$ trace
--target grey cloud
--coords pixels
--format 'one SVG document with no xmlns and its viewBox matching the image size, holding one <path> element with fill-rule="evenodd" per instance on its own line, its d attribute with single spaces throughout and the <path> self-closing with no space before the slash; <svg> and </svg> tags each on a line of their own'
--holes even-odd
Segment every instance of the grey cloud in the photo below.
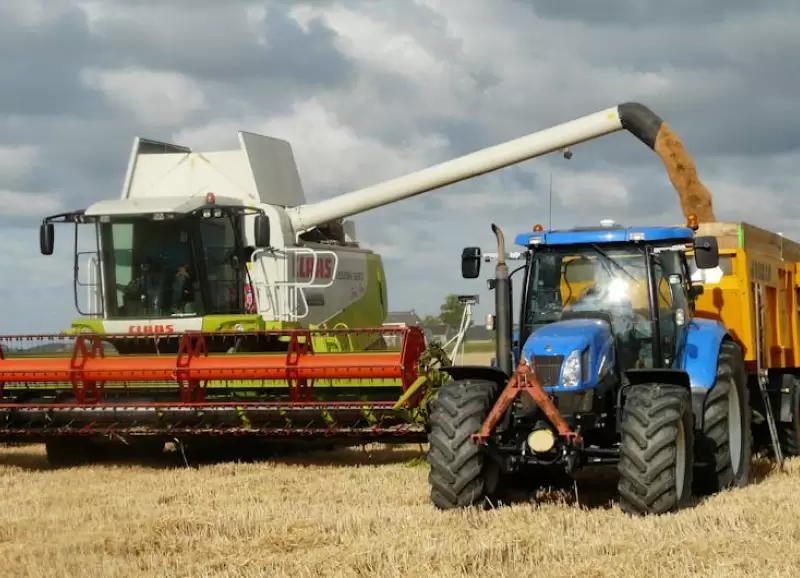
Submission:
<svg viewBox="0 0 800 578">
<path fill-rule="evenodd" d="M 141 66 L 179 70 L 194 77 L 215 82 L 237 82 L 243 79 L 265 78 L 285 93 L 294 86 L 315 88 L 346 85 L 353 69 L 334 46 L 335 35 L 319 21 L 310 22 L 307 33 L 284 11 L 270 5 L 265 21 L 248 23 L 245 6 L 216 3 L 201 9 L 188 10 L 182 5 L 160 3 L 147 6 L 126 5 L 123 15 L 110 14 L 98 22 L 98 34 L 106 47 L 108 62 L 133 64 Z M 259 44 L 259 35 L 264 36 L 264 44 Z M 290 100 L 291 94 L 287 94 L 283 100 Z"/>
<path fill-rule="evenodd" d="M 520 4 L 530 8 L 542 17 L 575 21 L 593 24 L 609 24 L 631 26 L 683 25 L 689 23 L 696 25 L 705 25 L 718 23 L 727 17 L 759 13 L 763 8 L 763 3 L 757 3 L 746 0 L 707 0 L 703 2 L 696 2 L 692 0 L 675 0 L 655 3 L 644 0 L 608 0 L 601 2 L 583 2 L 579 3 L 559 2 L 550 2 L 546 0 L 514 0 Z M 786 7 L 790 2 L 777 2 Z"/>
<path fill-rule="evenodd" d="M 87 56 L 100 48 L 89 33 L 83 12 L 74 7 L 54 13 L 53 17 L 34 29 L 22 26 L 0 7 L 0 67 L 2 82 L 0 93 L 0 110 L 3 115 L 32 115 L 93 114 L 102 111 L 103 102 L 82 86 L 78 73 Z"/>
<path fill-rule="evenodd" d="M 334 47 L 332 33 L 319 22 L 312 22 L 307 33 L 281 11 L 271 9 L 261 31 L 269 38 L 269 44 L 259 48 L 255 36 L 244 33 L 244 12 L 218 6 L 186 11 L 184 6 L 139 6 L 133 19 L 117 18 L 99 24 L 97 33 L 91 35 L 84 12 L 74 7 L 57 14 L 35 31 L 24 30 L 8 16 L 0 26 L 0 52 L 17 56 L 0 60 L 4 88 L 0 96 L 0 142 L 43 144 L 43 170 L 36 171 L 24 185 L 29 190 L 63 191 L 76 209 L 100 198 L 117 197 L 134 135 L 169 140 L 175 126 L 156 129 L 140 124 L 132 115 L 112 109 L 100 91 L 88 89 L 80 79 L 80 70 L 90 67 L 112 70 L 137 65 L 162 70 L 176 70 L 198 79 L 210 102 L 210 112 L 195 116 L 195 123 L 208 120 L 231 108 L 230 100 L 244 101 L 250 109 L 269 116 L 287 112 L 301 87 L 306 94 L 328 84 L 345 84 L 352 68 Z M 0 188 L 5 184 L 0 174 Z"/>
</svg>

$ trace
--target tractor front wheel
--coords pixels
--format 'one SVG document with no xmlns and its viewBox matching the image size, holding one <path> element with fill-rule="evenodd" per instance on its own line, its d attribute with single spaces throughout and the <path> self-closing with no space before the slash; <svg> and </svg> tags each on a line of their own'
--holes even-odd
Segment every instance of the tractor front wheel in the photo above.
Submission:
<svg viewBox="0 0 800 578">
<path fill-rule="evenodd" d="M 698 495 L 709 495 L 725 489 L 744 486 L 749 482 L 752 446 L 751 427 L 751 409 L 742 353 L 738 345 L 727 339 L 721 344 L 715 382 L 706 399 L 702 434 L 698 436 L 696 456 L 699 463 L 694 475 L 695 485 L 694 492 Z"/>
<path fill-rule="evenodd" d="M 621 510 L 631 515 L 661 514 L 677 510 L 689 504 L 692 495 L 693 445 L 694 427 L 690 393 L 687 389 L 677 386 L 661 384 L 643 384 L 631 386 L 627 393 L 622 415 L 619 470 L 620 478 L 618 486 Z"/>
<path fill-rule="evenodd" d="M 489 413 L 497 396 L 497 386 L 494 382 L 474 379 L 465 379 L 444 383 L 431 403 L 428 461 L 430 465 L 429 479 L 431 500 L 437 508 L 445 510 L 473 506 L 492 496 L 498 487 L 500 472 L 496 464 L 487 457 L 485 448 L 474 443 L 470 436 L 478 432 Z"/>
</svg>

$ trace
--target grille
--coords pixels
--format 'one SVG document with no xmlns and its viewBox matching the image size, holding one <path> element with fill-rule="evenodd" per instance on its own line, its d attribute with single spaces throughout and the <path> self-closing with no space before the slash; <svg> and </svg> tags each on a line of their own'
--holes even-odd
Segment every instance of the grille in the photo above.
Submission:
<svg viewBox="0 0 800 578">
<path fill-rule="evenodd" d="M 559 378 L 562 364 L 564 360 L 564 355 L 535 355 L 533 359 L 535 366 L 536 374 L 543 386 L 557 385 L 559 382 Z"/>
</svg>

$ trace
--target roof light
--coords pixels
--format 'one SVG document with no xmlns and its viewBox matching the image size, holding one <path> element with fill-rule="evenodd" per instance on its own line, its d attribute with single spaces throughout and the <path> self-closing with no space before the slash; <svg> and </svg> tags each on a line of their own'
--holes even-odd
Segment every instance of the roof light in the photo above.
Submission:
<svg viewBox="0 0 800 578">
<path fill-rule="evenodd" d="M 613 219 L 602 219 L 600 223 L 602 227 L 612 227 L 616 224 L 615 223 Z"/>
<path fill-rule="evenodd" d="M 215 199 L 215 194 L 212 192 L 208 192 L 206 195 L 206 203 L 209 204 L 215 204 L 216 200 Z"/>
<path fill-rule="evenodd" d="M 539 232 L 543 231 L 543 226 L 540 224 L 535 224 L 533 228 L 533 232 Z"/>
<path fill-rule="evenodd" d="M 687 216 L 687 227 L 695 231 L 699 230 L 699 224 L 697 214 L 692 213 Z"/>
</svg>

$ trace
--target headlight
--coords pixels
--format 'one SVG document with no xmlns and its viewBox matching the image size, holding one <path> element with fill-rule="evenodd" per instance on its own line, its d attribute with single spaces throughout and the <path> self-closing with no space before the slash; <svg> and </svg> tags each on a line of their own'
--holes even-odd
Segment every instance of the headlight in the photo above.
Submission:
<svg viewBox="0 0 800 578">
<path fill-rule="evenodd" d="M 568 357 L 563 366 L 562 381 L 564 387 L 574 387 L 578 385 L 581 372 L 580 355 L 578 350 L 573 350 Z"/>
</svg>

